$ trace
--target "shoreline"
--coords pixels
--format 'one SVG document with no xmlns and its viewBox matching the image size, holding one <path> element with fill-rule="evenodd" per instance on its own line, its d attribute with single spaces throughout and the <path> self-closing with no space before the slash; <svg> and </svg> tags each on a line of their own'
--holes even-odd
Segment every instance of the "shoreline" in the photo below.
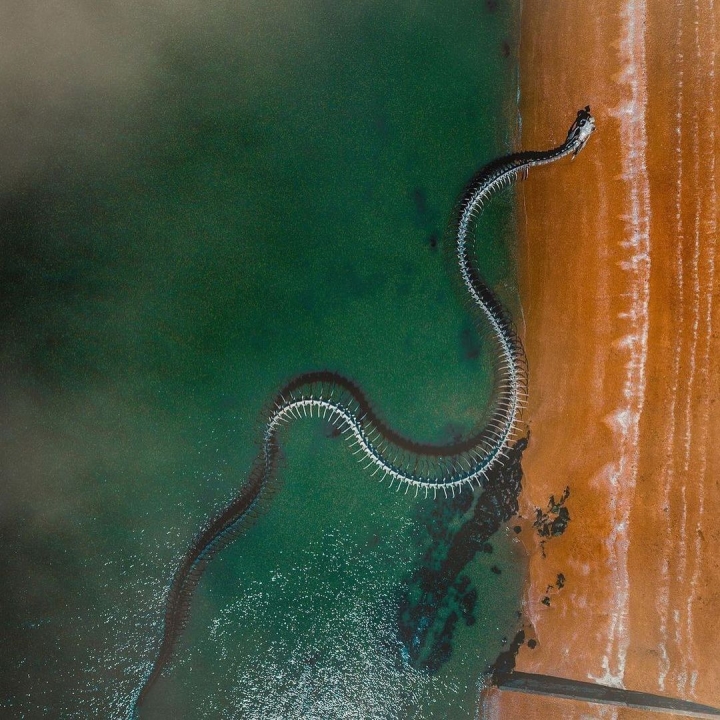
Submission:
<svg viewBox="0 0 720 720">
<path fill-rule="evenodd" d="M 536 171 L 518 192 L 520 283 L 530 375 L 528 422 L 532 437 L 524 461 L 525 478 L 520 502 L 523 530 L 520 537 L 529 553 L 529 576 L 523 607 L 535 648 L 524 645 L 517 655 L 517 669 L 720 705 L 720 672 L 714 663 L 713 624 L 720 610 L 720 571 L 713 558 L 720 550 L 720 535 L 711 522 L 720 505 L 716 481 L 720 452 L 711 443 L 720 430 L 720 349 L 715 248 L 717 208 L 714 159 L 719 148 L 712 125 L 718 101 L 714 51 L 720 20 L 711 0 L 679 8 L 616 0 L 597 17 L 562 4 L 528 0 L 522 5 L 521 76 L 522 149 L 542 149 L 562 140 L 577 110 L 589 103 L 599 128 L 576 160 Z M 488 717 L 635 718 L 638 711 L 602 708 L 586 703 L 493 691 L 483 700 Z M 532 525 L 537 508 L 547 511 L 551 495 L 557 499 L 569 486 L 567 531 L 544 542 Z"/>
</svg>

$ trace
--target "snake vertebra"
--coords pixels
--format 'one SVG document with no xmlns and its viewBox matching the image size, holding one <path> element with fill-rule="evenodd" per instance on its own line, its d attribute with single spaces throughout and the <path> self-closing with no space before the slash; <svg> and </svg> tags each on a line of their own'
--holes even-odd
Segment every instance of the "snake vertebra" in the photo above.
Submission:
<svg viewBox="0 0 720 720">
<path fill-rule="evenodd" d="M 347 379 L 331 372 L 316 372 L 299 376 L 283 388 L 271 407 L 262 438 L 262 448 L 246 482 L 232 502 L 208 523 L 191 544 L 171 582 L 167 598 L 163 638 L 157 657 L 135 700 L 131 716 L 136 716 L 140 707 L 170 659 L 185 622 L 193 590 L 211 557 L 242 529 L 276 470 L 278 455 L 278 429 L 292 420 L 316 415 L 328 421 L 346 437 L 353 452 L 373 475 L 393 486 L 436 496 L 439 490 L 453 495 L 464 487 L 483 486 L 491 470 L 500 465 L 515 438 L 526 397 L 527 377 L 524 350 L 508 314 L 494 294 L 482 281 L 471 259 L 469 247 L 477 217 L 492 194 L 536 166 L 548 164 L 569 155 L 575 156 L 584 146 L 596 126 L 587 106 L 578 112 L 564 143 L 550 150 L 516 153 L 493 161 L 477 173 L 467 186 L 458 205 L 455 236 L 455 248 L 462 280 L 482 323 L 487 323 L 498 351 L 495 357 L 495 403 L 487 422 L 481 431 L 464 441 L 442 446 L 416 443 L 401 436 L 386 426 L 377 418 L 360 390 Z"/>
</svg>

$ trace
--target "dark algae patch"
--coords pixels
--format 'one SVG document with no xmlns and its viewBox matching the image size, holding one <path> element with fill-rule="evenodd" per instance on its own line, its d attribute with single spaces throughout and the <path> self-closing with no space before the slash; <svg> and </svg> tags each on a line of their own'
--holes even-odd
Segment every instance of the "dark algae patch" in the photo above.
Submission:
<svg viewBox="0 0 720 720">
<path fill-rule="evenodd" d="M 554 537 L 562 535 L 566 530 L 571 518 L 568 510 L 565 504 L 570 495 L 570 488 L 566 487 L 561 496 L 557 499 L 552 494 L 548 502 L 547 509 L 545 512 L 540 508 L 536 508 L 533 525 L 541 537 L 546 538 Z"/>
<path fill-rule="evenodd" d="M 474 326 L 470 323 L 466 323 L 461 332 L 460 339 L 463 360 L 471 361 L 476 361 L 479 357 L 481 353 L 482 345 L 481 339 L 478 334 Z"/>
<path fill-rule="evenodd" d="M 535 508 L 535 517 L 533 526 L 542 539 L 540 542 L 542 556 L 546 558 L 545 544 L 550 538 L 562 535 L 566 530 L 571 519 L 568 508 L 564 506 L 570 495 L 570 489 L 567 485 L 561 496 L 557 499 L 551 494 L 545 512 L 540 508 Z M 549 605 L 549 598 L 543 598 L 542 603 Z"/>
<path fill-rule="evenodd" d="M 500 653 L 495 661 L 488 669 L 488 675 L 492 684 L 498 685 L 512 674 L 516 664 L 517 654 L 525 642 L 526 635 L 524 630 L 519 630 L 512 640 L 508 648 Z M 533 643 L 532 647 L 535 647 L 536 642 L 532 639 L 528 641 L 528 646 Z"/>
<path fill-rule="evenodd" d="M 409 579 L 400 597 L 398 613 L 398 635 L 403 655 L 414 667 L 433 673 L 438 672 L 452 656 L 454 635 L 459 622 L 469 626 L 476 622 L 478 606 L 484 601 L 482 587 L 478 587 L 466 573 L 468 567 L 479 554 L 493 554 L 493 546 L 488 542 L 509 519 L 517 514 L 522 477 L 521 461 L 523 452 L 527 446 L 527 439 L 521 439 L 513 446 L 505 465 L 492 476 L 484 492 L 474 494 L 464 493 L 451 500 L 432 507 L 423 517 L 429 540 L 418 569 Z M 500 569 L 493 563 L 488 574 L 501 575 Z"/>
</svg>

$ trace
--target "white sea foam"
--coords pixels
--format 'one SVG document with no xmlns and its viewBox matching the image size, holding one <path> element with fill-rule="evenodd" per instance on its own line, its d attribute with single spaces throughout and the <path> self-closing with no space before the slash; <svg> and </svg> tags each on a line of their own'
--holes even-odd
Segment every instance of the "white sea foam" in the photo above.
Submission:
<svg viewBox="0 0 720 720">
<path fill-rule="evenodd" d="M 603 473 L 609 484 L 609 499 L 613 530 L 605 541 L 609 566 L 614 569 L 612 580 L 612 605 L 609 609 L 607 637 L 600 674 L 589 676 L 602 683 L 622 687 L 629 640 L 628 633 L 629 591 L 628 559 L 629 539 L 628 535 L 629 517 L 635 491 L 639 458 L 639 425 L 644 406 L 649 313 L 650 235 L 650 194 L 646 162 L 647 143 L 646 120 L 647 91 L 646 86 L 645 32 L 646 2 L 628 0 L 621 14 L 624 32 L 619 44 L 619 52 L 622 69 L 619 81 L 625 92 L 625 98 L 612 113 L 619 122 L 623 146 L 621 181 L 625 184 L 626 210 L 621 216 L 625 230 L 619 246 L 629 254 L 620 260 L 620 266 L 627 275 L 628 290 L 625 294 L 627 306 L 621 310 L 618 319 L 624 325 L 629 324 L 617 345 L 626 354 L 622 403 L 605 420 L 616 436 L 617 458 Z"/>
<path fill-rule="evenodd" d="M 675 545 L 678 559 L 677 568 L 673 574 L 681 587 L 687 587 L 688 557 L 688 545 L 687 540 L 689 513 L 686 484 L 690 476 L 690 467 L 693 454 L 693 425 L 694 389 L 696 379 L 700 316 L 700 265 L 702 201 L 700 192 L 696 188 L 692 233 L 691 283 L 692 287 L 692 330 L 687 378 L 687 389 L 683 411 L 684 424 L 682 473 L 679 482 L 683 484 L 680 489 L 681 498 L 679 532 L 680 542 Z M 689 648 L 683 640 L 686 623 L 682 621 L 680 611 L 674 611 L 675 624 L 674 634 L 679 653 L 678 671 L 676 677 L 677 692 L 685 693 L 688 674 Z M 692 140 L 693 178 L 700 178 L 700 147 L 698 106 L 692 112 Z M 699 9 L 697 0 L 693 4 L 694 16 L 693 20 L 694 42 L 696 49 L 695 65 L 700 62 L 699 34 Z"/>
<path fill-rule="evenodd" d="M 500 697 L 500 693 L 491 691 L 483 695 L 476 714 L 476 720 L 501 720 Z"/>
<path fill-rule="evenodd" d="M 709 149 L 699 154 L 707 161 L 702 173 L 705 178 L 703 198 L 707 201 L 706 218 L 700 229 L 706 256 L 706 279 L 701 298 L 705 306 L 703 316 L 704 321 L 702 358 L 700 364 L 701 385 L 703 390 L 708 391 L 710 382 L 709 373 L 711 349 L 711 341 L 713 334 L 713 302 L 715 291 L 715 274 L 717 219 L 717 193 L 715 173 L 715 135 L 714 126 L 711 122 L 707 132 Z M 695 538 L 693 567 L 685 611 L 686 615 L 685 631 L 689 641 L 694 637 L 694 621 L 693 610 L 696 599 L 702 564 L 702 545 L 700 532 L 703 523 L 705 504 L 705 483 L 707 479 L 707 461 L 709 430 L 709 404 L 706 396 L 702 402 L 699 445 L 699 468 L 695 478 L 697 493 Z M 710 117 L 714 117 L 715 107 L 715 68 L 716 26 L 714 0 L 708 0 L 707 8 L 710 19 L 709 24 L 711 37 L 710 42 L 709 65 L 705 79 L 710 88 L 707 98 L 704 102 Z M 684 655 L 687 659 L 685 669 L 690 675 L 690 694 L 694 696 L 699 670 L 696 663 L 693 671 L 688 668 L 693 659 L 686 648 Z M 700 57 L 701 49 L 696 34 L 697 52 Z M 697 19 L 699 23 L 699 7 L 698 12 Z M 699 202 L 702 196 L 698 193 Z"/>
<path fill-rule="evenodd" d="M 683 28 L 683 20 L 681 12 L 678 17 L 678 24 L 675 44 L 680 50 L 677 56 L 678 69 L 676 122 L 675 135 L 676 139 L 674 153 L 676 165 L 675 222 L 676 234 L 673 272 L 677 283 L 677 295 L 674 304 L 677 309 L 677 317 L 682 318 L 684 313 L 685 293 L 683 274 L 683 255 L 684 227 L 682 215 L 683 182 L 682 123 L 684 104 L 683 84 L 684 80 L 684 56 L 682 52 Z M 677 408 L 680 374 L 680 358 L 684 335 L 684 325 L 679 321 L 672 353 L 672 371 L 668 401 L 668 425 L 665 442 L 668 453 L 666 461 L 661 470 L 662 508 L 670 513 L 671 493 L 674 477 L 674 463 L 677 426 Z M 656 605 L 658 611 L 660 636 L 658 684 L 661 691 L 665 690 L 666 679 L 670 669 L 670 659 L 668 645 L 670 590 L 670 556 L 673 539 L 668 532 L 665 536 L 662 554 L 660 583 L 658 589 Z"/>
</svg>

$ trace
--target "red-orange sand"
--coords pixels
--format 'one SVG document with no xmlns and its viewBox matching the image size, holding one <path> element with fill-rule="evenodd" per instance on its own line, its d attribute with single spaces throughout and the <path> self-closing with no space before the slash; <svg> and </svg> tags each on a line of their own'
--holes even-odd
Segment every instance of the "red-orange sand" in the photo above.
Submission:
<svg viewBox="0 0 720 720">
<path fill-rule="evenodd" d="M 544 148 L 563 139 L 577 109 L 590 103 L 599 128 L 577 159 L 533 172 L 519 192 L 521 289 L 530 372 L 528 419 L 532 434 L 526 457 L 521 513 L 528 519 L 521 534 L 531 556 L 525 608 L 538 647 L 519 651 L 517 669 L 605 683 L 720 705 L 720 265 L 717 249 L 717 154 L 719 138 L 720 4 L 709 0 L 631 0 L 588 3 L 571 0 L 524 0 L 521 47 L 522 148 Z M 655 714 L 494 690 L 483 701 L 489 718 L 653 718 Z M 550 494 L 559 495 L 570 486 L 568 530 L 545 544 L 545 558 L 531 524 L 534 507 L 546 508 Z M 560 572 L 567 578 L 563 589 L 549 589 Z"/>
</svg>

